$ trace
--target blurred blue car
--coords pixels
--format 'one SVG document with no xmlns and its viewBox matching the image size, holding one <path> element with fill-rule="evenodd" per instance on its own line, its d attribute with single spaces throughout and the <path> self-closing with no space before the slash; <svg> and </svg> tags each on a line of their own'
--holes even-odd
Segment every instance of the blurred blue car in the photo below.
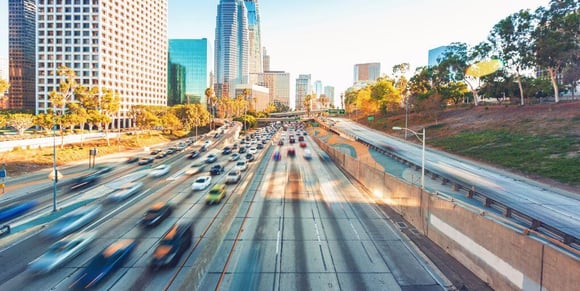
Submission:
<svg viewBox="0 0 580 291">
<path fill-rule="evenodd" d="M 69 234 L 77 230 L 95 220 L 102 211 L 102 205 L 96 205 L 94 206 L 84 207 L 65 215 L 61 218 L 56 221 L 46 229 L 43 233 L 44 236 L 51 238 L 59 238 Z"/>
<path fill-rule="evenodd" d="M 130 257 L 137 246 L 136 240 L 130 239 L 126 239 L 114 243 L 106 248 L 92 259 L 80 274 L 72 285 L 71 289 L 86 289 L 93 288 L 106 278 L 109 275 L 121 267 Z"/>
</svg>

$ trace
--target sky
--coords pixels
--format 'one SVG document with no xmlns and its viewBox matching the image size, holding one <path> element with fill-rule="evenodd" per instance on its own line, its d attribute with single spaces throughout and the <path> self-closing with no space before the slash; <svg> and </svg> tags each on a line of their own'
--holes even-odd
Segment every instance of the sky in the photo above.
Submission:
<svg viewBox="0 0 580 291">
<path fill-rule="evenodd" d="M 413 69 L 427 64 L 428 50 L 455 42 L 463 42 L 474 45 L 486 39 L 493 26 L 500 20 L 522 9 L 533 9 L 548 5 L 548 0 L 357 0 L 261 0 L 259 6 L 261 19 L 262 45 L 266 47 L 271 59 L 271 70 L 284 70 L 291 74 L 291 89 L 295 88 L 295 80 L 299 74 L 312 74 L 312 81 L 321 80 L 324 86 L 334 86 L 336 97 L 352 85 L 354 63 L 381 62 L 381 74 L 391 74 L 393 65 L 408 62 Z M 209 69 L 213 71 L 213 46 L 218 0 L 169 0 L 168 19 L 168 38 L 207 38 L 210 45 Z M 0 57 L 7 57 L 8 0 L 0 0 Z"/>
</svg>

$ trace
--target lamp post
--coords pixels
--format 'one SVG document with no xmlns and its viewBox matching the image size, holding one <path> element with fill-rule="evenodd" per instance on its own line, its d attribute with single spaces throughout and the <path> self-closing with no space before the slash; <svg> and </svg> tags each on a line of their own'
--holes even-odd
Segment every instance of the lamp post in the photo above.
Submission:
<svg viewBox="0 0 580 291">
<path fill-rule="evenodd" d="M 424 189 L 424 183 L 425 163 L 425 137 L 426 139 L 425 132 L 425 128 L 422 129 L 422 133 L 419 133 L 407 128 L 403 128 L 395 126 L 392 129 L 397 131 L 402 130 L 408 131 L 414 134 L 422 143 L 422 162 L 421 183 L 421 188 Z"/>
<path fill-rule="evenodd" d="M 54 175 L 53 180 L 53 212 L 56 212 L 57 208 L 56 207 L 57 202 L 56 197 L 57 189 L 58 175 L 57 168 L 56 147 L 56 120 L 56 115 L 53 115 L 53 125 L 52 129 L 53 133 L 53 170 L 52 174 Z M 53 114 L 56 114 L 55 109 L 53 106 Z"/>
</svg>

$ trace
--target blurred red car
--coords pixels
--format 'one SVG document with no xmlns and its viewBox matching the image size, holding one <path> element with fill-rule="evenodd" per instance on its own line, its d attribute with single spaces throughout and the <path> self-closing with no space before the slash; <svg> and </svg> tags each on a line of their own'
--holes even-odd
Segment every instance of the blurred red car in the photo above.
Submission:
<svg viewBox="0 0 580 291">
<path fill-rule="evenodd" d="M 300 145 L 299 143 L 300 147 L 305 148 L 307 146 L 306 142 L 300 142 Z"/>
<path fill-rule="evenodd" d="M 288 148 L 288 149 L 287 153 L 289 157 L 295 157 L 295 151 L 293 147 L 292 147 Z"/>
</svg>

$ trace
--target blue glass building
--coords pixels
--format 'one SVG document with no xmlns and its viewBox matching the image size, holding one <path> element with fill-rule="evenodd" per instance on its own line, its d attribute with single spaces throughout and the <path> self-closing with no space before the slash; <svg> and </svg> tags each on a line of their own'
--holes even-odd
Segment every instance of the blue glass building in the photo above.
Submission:
<svg viewBox="0 0 580 291">
<path fill-rule="evenodd" d="M 200 39 L 169 39 L 169 69 L 172 73 L 168 75 L 168 105 L 193 103 L 208 104 L 204 93 L 207 86 L 207 51 L 208 47 L 206 38 Z M 185 81 L 184 95 L 181 88 L 171 88 L 183 82 L 180 80 L 182 77 Z M 176 64 L 183 68 L 182 72 L 174 69 Z"/>
</svg>

